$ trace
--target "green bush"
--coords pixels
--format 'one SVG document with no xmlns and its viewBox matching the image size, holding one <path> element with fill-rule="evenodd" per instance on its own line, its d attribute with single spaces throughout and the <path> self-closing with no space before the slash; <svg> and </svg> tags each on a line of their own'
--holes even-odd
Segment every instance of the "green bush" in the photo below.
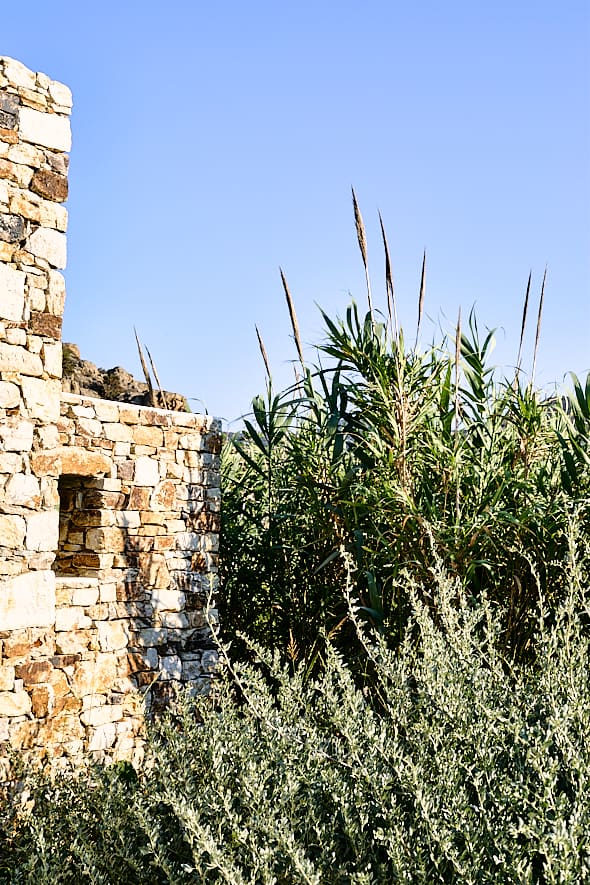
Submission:
<svg viewBox="0 0 590 885">
<path fill-rule="evenodd" d="M 411 612 L 401 645 L 393 651 L 377 633 L 364 635 L 357 606 L 351 604 L 350 616 L 375 672 L 371 689 L 358 687 L 347 663 L 328 645 L 322 674 L 309 680 L 300 668 L 291 674 L 274 655 L 260 650 L 258 666 L 226 660 L 212 698 L 185 700 L 151 732 L 146 770 L 136 778 L 130 767 L 98 768 L 52 780 L 32 777 L 3 809 L 0 882 L 60 885 L 157 883 L 282 883 L 358 883 L 578 883 L 590 880 L 590 699 L 587 572 L 577 559 L 573 540 L 567 566 L 563 566 L 564 600 L 559 610 L 546 610 L 540 597 L 536 663 L 513 664 L 501 652 L 502 613 L 486 598 L 470 599 L 436 563 L 429 606 L 410 575 L 406 576 Z"/>
<path fill-rule="evenodd" d="M 362 319 L 353 303 L 342 321 L 326 320 L 326 338 L 318 349 L 318 365 L 294 387 L 275 395 L 269 379 L 267 398 L 257 397 L 243 433 L 226 445 L 222 458 L 223 505 L 221 542 L 222 622 L 230 635 L 241 629 L 264 644 L 280 650 L 284 659 L 315 661 L 321 629 L 350 657 L 363 654 L 354 640 L 341 591 L 346 567 L 342 552 L 356 563 L 356 589 L 368 618 L 395 644 L 403 635 L 411 607 L 401 574 L 412 574 L 426 601 L 431 590 L 431 561 L 439 556 L 469 594 L 479 599 L 484 594 L 502 606 L 505 616 L 500 641 L 514 659 L 533 654 L 539 582 L 549 606 L 560 605 L 565 589 L 560 568 L 566 554 L 570 512 L 590 496 L 590 375 L 584 387 L 577 379 L 567 402 L 544 397 L 517 376 L 499 380 L 490 364 L 491 332 L 482 342 L 474 316 L 452 346 L 445 341 L 425 352 L 405 347 L 403 335 L 369 313 Z"/>
</svg>

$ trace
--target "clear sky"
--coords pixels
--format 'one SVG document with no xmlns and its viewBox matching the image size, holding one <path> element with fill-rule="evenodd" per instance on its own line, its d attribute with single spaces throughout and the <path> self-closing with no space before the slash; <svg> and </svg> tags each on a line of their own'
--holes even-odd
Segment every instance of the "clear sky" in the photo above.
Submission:
<svg viewBox="0 0 590 885">
<path fill-rule="evenodd" d="M 561 383 L 569 369 L 585 376 L 590 367 L 590 4 L 585 0 L 497 0 L 493 2 L 410 0 L 228 2 L 33 0 L 2 3 L 0 51 L 71 86 L 74 96 L 68 268 L 64 339 L 79 343 L 83 356 L 106 368 L 119 364 L 140 375 L 133 334 L 134 324 L 154 356 L 164 386 L 194 398 L 190 405 L 232 421 L 245 411 L 265 380 L 253 324 L 260 325 L 278 387 L 290 383 L 295 353 L 278 268 L 283 267 L 296 303 L 303 341 L 318 342 L 323 328 L 316 303 L 332 314 L 343 314 L 351 296 L 365 306 L 363 269 L 357 245 L 349 188 L 354 184 L 366 225 L 375 302 L 384 310 L 383 261 L 377 214 L 380 209 L 388 232 L 397 295 L 404 328 L 414 331 L 422 252 L 426 248 L 428 265 L 423 342 L 454 327 L 459 304 L 466 313 L 474 304 L 481 325 L 498 327 L 497 363 L 515 364 L 525 280 L 532 269 L 535 309 L 545 265 L 549 270 L 536 380 Z M 527 341 L 529 364 L 535 323 L 532 316 Z"/>
</svg>

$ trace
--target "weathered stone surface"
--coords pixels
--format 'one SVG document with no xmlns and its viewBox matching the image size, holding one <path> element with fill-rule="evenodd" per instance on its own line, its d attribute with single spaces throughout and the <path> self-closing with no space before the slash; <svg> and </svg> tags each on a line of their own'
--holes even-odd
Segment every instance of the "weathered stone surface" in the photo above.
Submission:
<svg viewBox="0 0 590 885">
<path fill-rule="evenodd" d="M 0 692 L 0 716 L 11 717 L 21 716 L 29 714 L 31 710 L 31 699 L 26 691 L 18 692 Z"/>
<path fill-rule="evenodd" d="M 78 446 L 60 447 L 59 454 L 61 462 L 61 473 L 83 476 L 96 476 L 102 474 L 110 474 L 113 466 L 113 463 L 111 459 L 99 452 L 92 452 Z"/>
<path fill-rule="evenodd" d="M 49 228 L 40 227 L 30 235 L 26 241 L 26 248 L 34 255 L 44 259 L 53 267 L 60 269 L 65 268 L 67 261 L 67 250 L 65 234 Z"/>
<path fill-rule="evenodd" d="M 0 110 L 8 114 L 16 116 L 18 113 L 20 102 L 18 95 L 10 93 L 0 93 Z"/>
<path fill-rule="evenodd" d="M 36 477 L 30 474 L 14 474 L 8 481 L 6 487 L 6 500 L 9 505 L 18 505 L 30 508 L 36 508 L 40 506 L 41 500 L 39 481 Z"/>
<path fill-rule="evenodd" d="M 81 661 L 75 665 L 71 683 L 72 691 L 76 697 L 81 697 L 108 692 L 113 686 L 117 677 L 117 668 L 116 659 L 111 653 L 99 653 L 93 661 Z"/>
<path fill-rule="evenodd" d="M 20 111 L 19 118 L 19 134 L 24 141 L 56 150 L 69 152 L 71 147 L 71 137 L 70 122 L 67 117 L 55 114 L 49 114 L 23 107 Z"/>
<path fill-rule="evenodd" d="M 12 549 L 20 549 L 23 547 L 26 529 L 26 522 L 22 516 L 14 515 L 0 515 L 0 545 Z"/>
<path fill-rule="evenodd" d="M 36 551 L 55 551 L 58 545 L 59 525 L 59 513 L 56 511 L 48 511 L 30 515 L 27 519 L 26 549 Z"/>
<path fill-rule="evenodd" d="M 0 342 L 0 371 L 5 372 L 12 372 L 19 373 L 23 375 L 38 376 L 42 376 L 43 368 L 41 358 L 37 353 L 31 353 L 23 347 Z"/>
<path fill-rule="evenodd" d="M 29 377 L 22 377 L 22 389 L 28 416 L 44 423 L 55 423 L 58 419 L 60 411 L 60 384 L 58 380 L 52 381 Z"/>
<path fill-rule="evenodd" d="M 4 449 L 9 452 L 22 452 L 31 451 L 33 440 L 34 426 L 32 422 L 28 420 L 13 419 L 5 424 L 0 426 L 0 436 Z"/>
<path fill-rule="evenodd" d="M 4 409 L 13 408 L 19 405 L 20 401 L 20 393 L 19 388 L 15 383 L 4 381 L 0 381 L 0 408 Z"/>
<path fill-rule="evenodd" d="M 0 213 L 0 240 L 10 243 L 19 243 L 25 238 L 25 224 L 22 216 L 5 213 Z"/>
<path fill-rule="evenodd" d="M 16 129 L 17 125 L 17 118 L 16 114 L 11 114 L 4 111 L 0 109 L 0 127 L 9 130 Z"/>
<path fill-rule="evenodd" d="M 62 321 L 61 317 L 56 316 L 49 312 L 42 312 L 32 311 L 29 323 L 30 333 L 59 340 L 61 336 Z"/>
<path fill-rule="evenodd" d="M 155 486 L 159 480 L 159 465 L 157 460 L 146 456 L 137 458 L 135 464 L 134 481 L 136 486 Z"/>
<path fill-rule="evenodd" d="M 0 630 L 16 630 L 27 627 L 39 627 L 52 626 L 55 622 L 55 576 L 50 570 L 41 572 L 33 572 L 8 579 L 0 584 Z"/>
<path fill-rule="evenodd" d="M 68 181 L 66 176 L 47 170 L 38 170 L 32 177 L 30 185 L 30 189 L 46 199 L 58 202 L 62 202 L 66 200 L 68 195 Z"/>
<path fill-rule="evenodd" d="M 53 668 L 52 664 L 48 661 L 31 661 L 33 662 L 24 663 L 17 665 L 15 669 L 15 676 L 23 681 L 24 685 L 29 685 L 47 682 L 51 675 Z"/>
<path fill-rule="evenodd" d="M 106 652 L 126 648 L 129 641 L 129 629 L 123 620 L 114 620 L 112 621 L 106 621 L 98 624 L 98 634 L 101 651 Z"/>
<path fill-rule="evenodd" d="M 24 308 L 24 289 L 26 276 L 24 272 L 0 264 L 0 317 L 11 321 L 18 322 L 22 320 Z"/>
</svg>

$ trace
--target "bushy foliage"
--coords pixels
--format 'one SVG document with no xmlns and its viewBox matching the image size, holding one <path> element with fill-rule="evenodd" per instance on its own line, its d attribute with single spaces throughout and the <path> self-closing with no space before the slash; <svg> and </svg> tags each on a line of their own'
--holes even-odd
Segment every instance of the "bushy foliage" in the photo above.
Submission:
<svg viewBox="0 0 590 885">
<path fill-rule="evenodd" d="M 129 767 L 99 768 L 55 779 L 31 778 L 5 809 L 1 838 L 0 882 L 44 885 L 163 883 L 266 883 L 339 883 L 578 883 L 590 880 L 590 680 L 588 662 L 588 579 L 572 545 L 564 576 L 564 603 L 554 613 L 540 606 L 536 664 L 511 664 L 499 650 L 503 618 L 489 599 L 467 599 L 458 581 L 436 568 L 430 605 L 425 605 L 411 575 L 407 576 L 411 611 L 403 640 L 394 652 L 377 633 L 364 634 L 355 604 L 350 611 L 375 672 L 372 689 L 359 688 L 346 662 L 329 645 L 322 674 L 311 680 L 299 668 L 290 674 L 275 656 L 260 650 L 258 666 L 227 660 L 213 697 L 184 702 L 151 733 L 147 768 L 137 778 Z"/>
<path fill-rule="evenodd" d="M 445 342 L 424 352 L 405 346 L 403 335 L 369 313 L 362 319 L 353 303 L 342 321 L 326 320 L 326 338 L 318 349 L 318 362 L 294 387 L 275 395 L 269 379 L 267 398 L 257 397 L 243 433 L 228 443 L 223 453 L 222 578 L 223 622 L 231 633 L 241 628 L 261 642 L 281 649 L 284 657 L 314 662 L 320 628 L 351 655 L 354 642 L 341 592 L 347 555 L 356 563 L 356 590 L 370 619 L 395 643 L 403 636 L 411 602 L 400 575 L 411 574 L 429 599 L 432 557 L 440 557 L 469 595 L 479 598 L 485 593 L 505 611 L 501 642 L 514 658 L 530 655 L 537 618 L 537 581 L 552 606 L 564 598 L 560 567 L 567 554 L 567 527 L 572 510 L 590 495 L 590 375 L 584 387 L 576 378 L 569 399 L 545 398 L 517 373 L 511 380 L 498 379 L 489 361 L 492 333 L 482 341 L 473 315 L 453 347 Z"/>
</svg>

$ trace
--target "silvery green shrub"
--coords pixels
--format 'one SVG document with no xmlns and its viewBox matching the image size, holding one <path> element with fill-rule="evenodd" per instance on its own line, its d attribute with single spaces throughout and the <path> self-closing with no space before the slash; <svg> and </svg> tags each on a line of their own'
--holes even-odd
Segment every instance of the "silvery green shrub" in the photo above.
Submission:
<svg viewBox="0 0 590 885">
<path fill-rule="evenodd" d="M 503 657 L 498 612 L 486 599 L 475 601 L 462 596 L 458 585 L 435 564 L 436 588 L 427 605 L 415 588 L 407 587 L 414 607 L 402 644 L 393 652 L 378 635 L 365 634 L 355 604 L 351 605 L 373 678 L 360 688 L 345 660 L 328 645 L 323 673 L 312 681 L 300 671 L 290 673 L 262 649 L 255 664 L 233 663 L 229 653 L 209 698 L 186 698 L 151 731 L 147 768 L 137 775 L 125 764 L 53 779 L 31 778 L 12 803 L 4 803 L 0 861 L 0 881 L 8 883 L 114 883 L 172 883 L 241 883 L 335 885 L 381 883 L 570 883 L 590 882 L 590 697 L 587 575 L 573 554 L 567 568 L 568 594 L 559 611 L 545 611 L 541 600 L 534 661 L 516 665 Z"/>
</svg>

